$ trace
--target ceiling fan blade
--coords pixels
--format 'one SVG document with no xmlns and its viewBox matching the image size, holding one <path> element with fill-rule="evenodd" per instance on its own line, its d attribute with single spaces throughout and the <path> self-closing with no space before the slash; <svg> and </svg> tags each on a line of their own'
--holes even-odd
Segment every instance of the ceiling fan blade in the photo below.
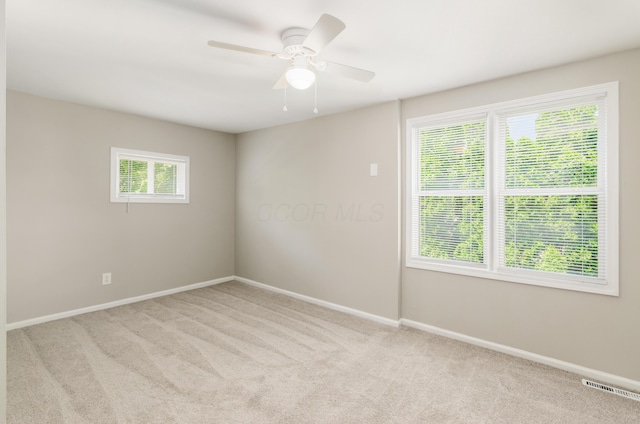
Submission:
<svg viewBox="0 0 640 424">
<path fill-rule="evenodd" d="M 212 40 L 207 42 L 209 46 L 219 48 L 255 54 L 272 57 L 276 56 L 276 53 L 263 50 L 246 47 L 242 46 L 215 41 Z"/>
<path fill-rule="evenodd" d="M 345 24 L 340 20 L 331 15 L 323 14 L 311 30 L 302 45 L 312 50 L 317 53 L 340 33 L 346 28 Z"/>
<path fill-rule="evenodd" d="M 284 89 L 288 87 L 288 84 L 286 80 L 286 71 L 285 71 L 276 82 L 272 88 L 275 89 Z"/>
<path fill-rule="evenodd" d="M 373 72 L 350 66 L 328 62 L 326 62 L 326 68 L 323 70 L 328 73 L 337 75 L 352 79 L 363 82 L 369 82 L 375 77 L 375 73 Z"/>
</svg>

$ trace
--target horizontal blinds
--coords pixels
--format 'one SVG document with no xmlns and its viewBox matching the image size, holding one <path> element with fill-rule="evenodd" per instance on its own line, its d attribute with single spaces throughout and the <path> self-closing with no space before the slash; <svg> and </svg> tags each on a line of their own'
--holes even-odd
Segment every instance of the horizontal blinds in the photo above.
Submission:
<svg viewBox="0 0 640 424">
<path fill-rule="evenodd" d="M 413 227 L 414 250 L 413 255 L 437 260 L 451 260 L 477 264 L 485 264 L 485 245 L 484 240 L 486 231 L 485 218 L 486 201 L 485 182 L 486 115 L 480 115 L 450 123 L 435 123 L 418 127 L 415 132 L 416 152 L 417 185 L 413 203 L 413 222 L 419 224 Z"/>
<path fill-rule="evenodd" d="M 590 99 L 549 107 L 502 114 L 498 119 L 499 146 L 498 175 L 500 183 L 498 193 L 498 265 L 516 272 L 520 270 L 537 271 L 591 280 L 605 276 L 605 236 L 600 225 L 606 218 L 604 182 L 606 178 L 605 162 L 600 148 L 606 136 L 604 128 L 605 114 L 603 99 Z"/>
<path fill-rule="evenodd" d="M 147 193 L 148 189 L 148 163 L 145 161 L 129 159 L 120 159 L 119 164 L 120 175 L 119 184 L 119 193 Z"/>
<path fill-rule="evenodd" d="M 530 111 L 500 118 L 500 132 L 503 137 L 505 149 L 504 165 L 506 188 L 571 187 L 597 187 L 599 119 L 604 112 L 600 102 L 599 101 L 537 111 Z"/>
<path fill-rule="evenodd" d="M 481 118 L 450 125 L 438 125 L 426 126 L 419 129 L 417 134 L 419 146 L 419 176 L 420 191 L 453 189 L 458 190 L 479 189 L 485 186 L 485 161 L 486 117 Z"/>
<path fill-rule="evenodd" d="M 603 250 L 599 242 L 598 217 L 598 195 L 562 195 L 540 196 L 505 196 L 502 201 L 504 225 L 500 238 L 504 246 L 503 265 L 507 267 L 598 278 L 600 270 L 598 257 Z"/>
<path fill-rule="evenodd" d="M 178 194 L 177 188 L 178 184 L 178 165 L 170 163 L 154 162 L 154 169 L 153 173 L 154 181 L 154 193 L 161 194 L 171 194 L 173 195 Z"/>
<path fill-rule="evenodd" d="M 420 196 L 418 212 L 419 220 L 419 249 L 418 256 L 439 259 L 469 262 L 480 264 L 484 263 L 484 196 Z"/>
<path fill-rule="evenodd" d="M 174 197 L 184 197 L 185 193 L 186 161 L 161 159 L 141 155 L 123 154 L 118 157 L 119 163 L 119 194 L 128 197 L 147 197 L 151 196 Z"/>
</svg>

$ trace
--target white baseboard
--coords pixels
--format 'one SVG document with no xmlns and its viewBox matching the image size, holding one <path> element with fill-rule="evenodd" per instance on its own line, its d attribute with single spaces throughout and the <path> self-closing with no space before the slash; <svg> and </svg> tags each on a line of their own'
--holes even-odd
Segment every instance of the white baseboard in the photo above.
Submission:
<svg viewBox="0 0 640 424">
<path fill-rule="evenodd" d="M 403 318 L 398 321 L 382 317 L 296 293 L 278 288 L 242 277 L 234 276 L 235 280 L 260 288 L 289 296 L 307 302 L 364 318 L 380 323 L 395 327 L 402 325 L 478 346 L 560 369 L 593 379 L 602 382 L 638 392 L 640 392 L 640 381 L 635 380 L 596 370 L 564 361 L 481 339 Z"/>
<path fill-rule="evenodd" d="M 399 327 L 399 321 L 383 317 L 347 307 L 304 295 L 278 288 L 252 280 L 243 277 L 235 276 L 234 279 L 245 284 L 288 296 L 293 298 L 341 312 L 367 319 L 379 323 L 395 327 Z"/>
<path fill-rule="evenodd" d="M 39 317 L 21 321 L 6 324 L 6 331 L 12 330 L 38 324 L 87 313 L 106 309 L 150 299 L 169 295 L 185 291 L 201 288 L 226 282 L 234 280 L 235 277 L 229 276 L 208 281 L 152 293 L 144 295 L 128 298 L 106 303 L 73 310 Z"/>
<path fill-rule="evenodd" d="M 595 380 L 635 391 L 640 393 L 640 381 L 634 380 L 567 362 L 526 351 L 477 338 L 414 321 L 402 318 L 399 324 L 409 327 L 415 328 L 430 333 L 442 336 L 485 348 L 546 365 L 583 376 L 589 377 Z"/>
<path fill-rule="evenodd" d="M 398 321 L 365 312 L 282 289 L 238 276 L 230 276 L 204 282 L 106 303 L 7 324 L 6 329 L 7 331 L 69 317 L 168 295 L 218 284 L 234 280 L 263 289 L 281 294 L 310 303 L 370 320 L 375 322 L 394 327 L 398 327 L 402 325 L 467 343 L 564 370 L 602 382 L 630 390 L 640 392 L 640 381 L 634 380 L 541 355 L 477 338 L 437 327 L 403 318 Z"/>
</svg>

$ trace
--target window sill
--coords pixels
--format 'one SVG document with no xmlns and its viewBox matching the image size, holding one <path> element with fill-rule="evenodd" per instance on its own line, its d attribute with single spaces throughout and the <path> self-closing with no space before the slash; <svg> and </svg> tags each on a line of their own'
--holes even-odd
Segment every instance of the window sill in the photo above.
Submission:
<svg viewBox="0 0 640 424">
<path fill-rule="evenodd" d="M 569 278 L 565 279 L 555 278 L 549 278 L 545 276 L 531 275 L 523 271 L 507 272 L 493 271 L 479 265 L 475 266 L 471 263 L 469 266 L 461 265 L 451 265 L 431 262 L 420 258 L 409 258 L 406 262 L 406 267 L 410 268 L 441 272 L 452 274 L 516 283 L 575 291 L 619 297 L 619 292 L 617 284 L 607 283 L 609 284 L 580 281 L 573 281 Z"/>
<path fill-rule="evenodd" d="M 164 198 L 160 197 L 129 197 L 131 198 L 123 197 L 118 197 L 112 198 L 110 200 L 111 203 L 151 203 L 160 204 L 164 203 L 183 204 L 189 204 L 190 202 L 188 198 L 174 198 L 168 197 Z"/>
</svg>

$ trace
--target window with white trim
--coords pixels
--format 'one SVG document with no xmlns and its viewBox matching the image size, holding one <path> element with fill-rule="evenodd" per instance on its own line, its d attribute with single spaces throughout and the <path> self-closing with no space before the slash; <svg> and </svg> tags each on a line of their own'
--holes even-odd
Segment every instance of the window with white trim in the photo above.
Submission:
<svg viewBox="0 0 640 424">
<path fill-rule="evenodd" d="M 437 115 L 407 120 L 407 266 L 552 287 L 612 295 L 618 295 L 618 132 L 618 87 L 616 82 L 591 87 Z"/>
<path fill-rule="evenodd" d="M 189 157 L 143 151 L 124 149 L 111 147 L 111 180 L 110 197 L 112 202 L 177 203 L 189 203 Z"/>
</svg>

